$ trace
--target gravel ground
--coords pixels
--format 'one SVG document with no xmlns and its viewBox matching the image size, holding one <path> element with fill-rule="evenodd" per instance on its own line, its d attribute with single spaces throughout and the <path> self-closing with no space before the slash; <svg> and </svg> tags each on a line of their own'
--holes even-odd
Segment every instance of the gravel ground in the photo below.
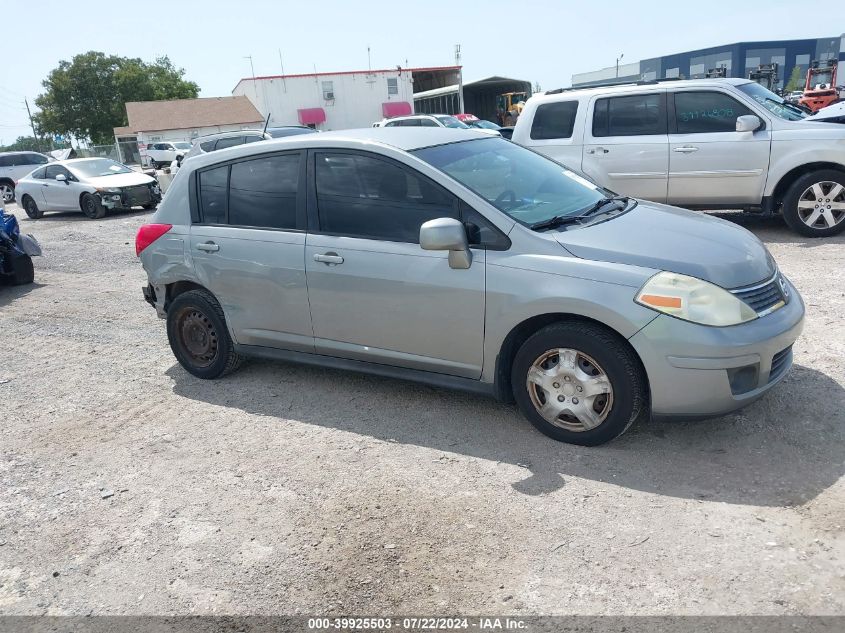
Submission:
<svg viewBox="0 0 845 633">
<path fill-rule="evenodd" d="M 556 443 L 535 431 L 513 408 L 484 398 L 386 379 L 255 360 L 224 381 L 202 382 L 178 367 L 167 345 L 163 324 L 141 298 L 145 276 L 134 254 L 134 233 L 150 215 L 138 211 L 91 221 L 78 214 L 52 215 L 35 222 L 18 213 L 24 231 L 36 234 L 45 252 L 36 262 L 36 284 L 21 288 L 0 288 L 0 401 L 3 405 L 0 456 L 0 614 L 480 614 L 845 614 L 845 327 L 845 237 L 810 242 L 791 233 L 776 219 L 737 218 L 764 240 L 809 304 L 805 332 L 795 346 L 795 366 L 786 380 L 764 399 L 736 414 L 701 423 L 645 423 L 609 445 L 588 449 Z"/>
</svg>

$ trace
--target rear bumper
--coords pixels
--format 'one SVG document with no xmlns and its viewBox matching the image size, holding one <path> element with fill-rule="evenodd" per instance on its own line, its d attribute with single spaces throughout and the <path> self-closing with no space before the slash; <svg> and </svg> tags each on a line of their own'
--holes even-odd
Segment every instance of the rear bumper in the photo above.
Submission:
<svg viewBox="0 0 845 633">
<path fill-rule="evenodd" d="M 719 416 L 740 408 L 758 399 L 785 377 L 792 364 L 792 345 L 803 329 L 804 305 L 796 289 L 789 283 L 791 299 L 784 307 L 768 315 L 741 325 L 720 328 L 697 325 L 665 315 L 659 316 L 629 340 L 644 363 L 650 386 L 652 415 L 656 417 L 703 418 Z"/>
</svg>

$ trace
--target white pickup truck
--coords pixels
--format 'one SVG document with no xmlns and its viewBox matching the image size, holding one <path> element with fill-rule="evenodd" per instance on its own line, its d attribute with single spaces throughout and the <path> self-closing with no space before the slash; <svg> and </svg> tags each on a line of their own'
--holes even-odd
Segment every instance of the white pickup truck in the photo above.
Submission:
<svg viewBox="0 0 845 633">
<path fill-rule="evenodd" d="M 835 118 L 811 117 L 757 83 L 743 79 L 704 79 L 696 80 L 655 81 L 580 89 L 555 90 L 530 97 L 516 125 L 511 139 L 579 171 L 612 191 L 648 200 L 696 209 L 742 209 L 767 213 L 781 212 L 790 228 L 808 237 L 830 236 L 845 231 L 845 126 Z"/>
</svg>

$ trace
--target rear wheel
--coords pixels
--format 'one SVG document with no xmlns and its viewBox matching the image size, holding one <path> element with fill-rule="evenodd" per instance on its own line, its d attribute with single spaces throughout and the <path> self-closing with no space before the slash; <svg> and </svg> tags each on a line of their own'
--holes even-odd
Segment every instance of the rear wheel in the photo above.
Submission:
<svg viewBox="0 0 845 633">
<path fill-rule="evenodd" d="M 24 210 L 29 218 L 34 219 L 40 219 L 43 215 L 43 211 L 38 208 L 37 204 L 33 198 L 26 193 L 21 200 Z"/>
<path fill-rule="evenodd" d="M 531 336 L 517 352 L 512 368 L 512 382 L 515 399 L 522 412 L 537 429 L 556 440 L 588 446 L 602 444 L 622 434 L 632 424 L 648 415 L 648 402 L 644 372 L 634 352 L 615 335 L 603 328 L 587 323 L 558 323 L 546 327 Z"/>
<path fill-rule="evenodd" d="M 99 219 L 105 216 L 106 210 L 98 198 L 92 194 L 88 193 L 84 193 L 81 199 L 81 207 L 84 214 L 91 219 Z"/>
<path fill-rule="evenodd" d="M 6 203 L 10 203 L 15 200 L 14 186 L 11 182 L 2 182 L 0 185 L 0 198 Z"/>
<path fill-rule="evenodd" d="M 784 198 L 783 207 L 784 220 L 791 229 L 807 237 L 824 237 L 837 234 L 845 230 L 845 173 L 835 170 L 819 170 L 804 175 L 797 179 L 788 190 Z"/>
<path fill-rule="evenodd" d="M 221 377 L 237 369 L 242 361 L 242 357 L 235 352 L 233 343 L 227 329 L 223 312 L 218 302 L 210 292 L 198 289 L 185 292 L 179 295 L 171 302 L 167 312 L 167 330 L 169 343 L 174 354 L 182 366 L 190 373 L 200 378 L 211 379 Z"/>
</svg>

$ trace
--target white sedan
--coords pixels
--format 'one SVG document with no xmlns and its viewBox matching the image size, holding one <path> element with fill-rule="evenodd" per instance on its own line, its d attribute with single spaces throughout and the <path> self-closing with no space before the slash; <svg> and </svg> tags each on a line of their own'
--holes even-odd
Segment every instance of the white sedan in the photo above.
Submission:
<svg viewBox="0 0 845 633">
<path fill-rule="evenodd" d="M 38 219 L 46 211 L 81 211 L 88 217 L 94 219 L 103 217 L 108 209 L 127 209 L 138 206 L 148 209 L 154 208 L 161 199 L 159 184 L 154 178 L 135 171 L 126 166 L 106 158 L 81 158 L 54 162 L 35 170 L 19 180 L 16 185 L 16 193 L 20 204 L 31 219 Z"/>
</svg>

